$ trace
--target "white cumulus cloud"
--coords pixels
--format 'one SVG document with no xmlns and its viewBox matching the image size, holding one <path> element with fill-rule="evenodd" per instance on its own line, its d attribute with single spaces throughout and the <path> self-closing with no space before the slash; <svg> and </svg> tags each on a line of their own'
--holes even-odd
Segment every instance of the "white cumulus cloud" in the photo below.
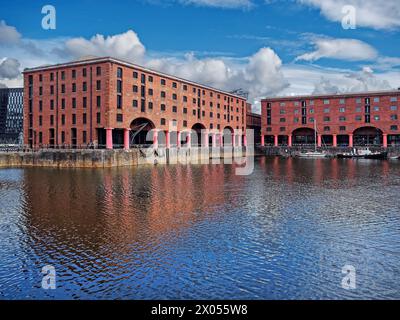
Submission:
<svg viewBox="0 0 400 320">
<path fill-rule="evenodd" d="M 68 53 L 77 58 L 88 55 L 99 56 L 111 56 L 135 62 L 140 63 L 145 55 L 145 48 L 134 31 L 130 30 L 124 33 L 106 37 L 103 35 L 97 34 L 88 40 L 84 38 L 74 38 L 67 41 L 65 45 L 65 52 Z"/>
<path fill-rule="evenodd" d="M 356 11 L 356 26 L 361 27 L 368 27 L 376 29 L 398 29 L 400 26 L 400 5 L 399 0 L 297 0 L 299 3 L 311 6 L 319 9 L 326 18 L 332 21 L 341 22 L 345 14 L 341 12 L 344 6 L 350 5 L 354 7 Z"/>
<path fill-rule="evenodd" d="M 249 0 L 180 0 L 178 1 L 184 4 L 193 4 L 201 6 L 217 7 L 224 8 L 248 8 L 252 6 L 254 4 Z"/>
<path fill-rule="evenodd" d="M 363 61 L 376 59 L 378 57 L 378 53 L 375 48 L 364 42 L 356 39 L 344 39 L 318 38 L 313 40 L 313 42 L 315 49 L 314 51 L 298 56 L 295 60 L 315 61 L 324 58 L 336 59 L 350 61 Z"/>
<path fill-rule="evenodd" d="M 16 28 L 12 26 L 8 26 L 4 20 L 3 20 L 1 21 L 0 22 L 0 45 L 9 44 L 16 44 L 20 41 L 21 37 L 21 35 L 17 30 Z"/>
<path fill-rule="evenodd" d="M 18 60 L 11 58 L 5 58 L 0 64 L 0 79 L 7 79 L 11 80 L 16 78 L 21 75 L 20 74 L 20 66 L 21 66 Z"/>
</svg>

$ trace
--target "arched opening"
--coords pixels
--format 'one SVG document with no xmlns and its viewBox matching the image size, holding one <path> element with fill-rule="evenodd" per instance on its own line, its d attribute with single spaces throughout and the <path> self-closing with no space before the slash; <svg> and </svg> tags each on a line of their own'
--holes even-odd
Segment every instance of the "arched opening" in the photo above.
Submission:
<svg viewBox="0 0 400 320">
<path fill-rule="evenodd" d="M 315 138 L 315 130 L 310 128 L 301 128 L 294 130 L 292 133 L 292 143 L 294 146 L 297 145 L 313 145 L 316 143 Z"/>
<path fill-rule="evenodd" d="M 199 147 L 203 145 L 204 141 L 203 142 L 204 136 L 204 132 L 201 131 L 206 129 L 205 126 L 199 123 L 197 123 L 192 126 L 191 139 L 191 145 L 194 147 Z"/>
<path fill-rule="evenodd" d="M 229 145 L 233 146 L 232 136 L 234 132 L 234 129 L 232 127 L 228 126 L 225 126 L 223 132 L 223 144 L 224 146 Z"/>
<path fill-rule="evenodd" d="M 354 146 L 378 146 L 383 145 L 383 131 L 375 127 L 362 127 L 357 129 L 356 129 L 353 134 L 354 140 Z"/>
<path fill-rule="evenodd" d="M 152 140 L 151 139 L 147 140 L 147 134 L 153 129 L 155 129 L 155 126 L 153 122 L 146 118 L 138 118 L 134 120 L 133 120 L 130 127 L 131 128 L 130 137 L 130 144 L 133 145 L 148 145 L 152 144 Z"/>
</svg>

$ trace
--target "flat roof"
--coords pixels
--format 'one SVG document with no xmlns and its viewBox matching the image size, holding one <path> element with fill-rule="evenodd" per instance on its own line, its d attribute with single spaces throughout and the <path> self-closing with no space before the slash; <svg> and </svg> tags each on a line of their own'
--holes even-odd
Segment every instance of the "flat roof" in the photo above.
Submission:
<svg viewBox="0 0 400 320">
<path fill-rule="evenodd" d="M 395 89 L 391 90 L 371 91 L 355 92 L 328 94 L 306 95 L 288 96 L 268 97 L 261 100 L 262 101 L 267 101 L 298 100 L 313 99 L 330 98 L 353 97 L 365 96 L 384 95 L 389 95 L 393 94 L 397 95 L 400 94 L 400 89 L 396 90 Z"/>
<path fill-rule="evenodd" d="M 126 61 L 119 59 L 111 57 L 99 57 L 97 58 L 92 58 L 80 60 L 77 60 L 69 62 L 50 65 L 41 66 L 32 68 L 25 68 L 23 73 L 27 73 L 41 71 L 45 71 L 49 70 L 62 68 L 76 66 L 81 66 L 89 64 L 101 63 L 108 62 L 114 63 L 133 68 L 145 72 L 151 73 L 158 76 L 163 77 L 182 82 L 195 86 L 210 90 L 241 99 L 247 101 L 247 99 L 241 96 L 232 93 L 199 83 L 185 79 L 174 76 L 166 73 L 161 72 L 148 68 Z"/>
</svg>

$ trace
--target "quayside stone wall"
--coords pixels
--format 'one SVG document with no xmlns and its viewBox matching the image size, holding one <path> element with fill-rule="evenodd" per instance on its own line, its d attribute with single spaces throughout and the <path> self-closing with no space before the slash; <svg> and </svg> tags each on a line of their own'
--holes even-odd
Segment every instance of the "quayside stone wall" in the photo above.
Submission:
<svg viewBox="0 0 400 320">
<path fill-rule="evenodd" d="M 15 167 L 49 167 L 72 168 L 101 168 L 163 164 L 174 164 L 178 163 L 189 164 L 204 164 L 209 163 L 209 159 L 216 159 L 231 158 L 234 156 L 243 156 L 245 148 L 190 148 L 192 149 L 182 148 L 178 149 L 174 148 L 169 149 L 161 148 L 156 150 L 152 149 L 132 149 L 128 151 L 122 150 L 43 150 L 32 152 L 0 152 L 0 168 Z"/>
</svg>

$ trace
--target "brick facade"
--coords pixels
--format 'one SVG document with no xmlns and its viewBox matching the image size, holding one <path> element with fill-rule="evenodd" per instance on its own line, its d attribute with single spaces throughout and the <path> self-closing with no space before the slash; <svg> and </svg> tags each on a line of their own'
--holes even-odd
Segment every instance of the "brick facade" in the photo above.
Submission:
<svg viewBox="0 0 400 320">
<path fill-rule="evenodd" d="M 400 132 L 399 111 L 400 91 L 382 91 L 380 92 L 370 92 L 332 95 L 267 98 L 262 101 L 262 134 L 263 144 L 270 145 L 297 145 L 318 143 L 318 145 L 337 146 L 355 146 L 378 145 L 384 146 L 400 144 Z M 317 130 L 317 141 L 315 141 L 315 126 Z"/>
<path fill-rule="evenodd" d="M 219 133 L 226 128 L 245 131 L 246 127 L 246 100 L 242 97 L 196 83 L 164 74 L 112 58 L 97 58 L 57 65 L 28 69 L 24 70 L 24 140 L 26 144 L 37 147 L 44 146 L 70 146 L 77 147 L 92 144 L 96 146 L 105 146 L 107 138 L 112 136 L 114 145 L 124 144 L 125 131 L 133 129 L 132 124 L 135 119 L 144 119 L 155 129 L 166 132 L 170 129 L 170 121 L 176 121 L 176 131 L 180 132 L 190 130 L 193 126 Z M 107 128 L 111 133 L 107 136 Z M 132 131 L 130 135 L 132 141 Z"/>
</svg>

